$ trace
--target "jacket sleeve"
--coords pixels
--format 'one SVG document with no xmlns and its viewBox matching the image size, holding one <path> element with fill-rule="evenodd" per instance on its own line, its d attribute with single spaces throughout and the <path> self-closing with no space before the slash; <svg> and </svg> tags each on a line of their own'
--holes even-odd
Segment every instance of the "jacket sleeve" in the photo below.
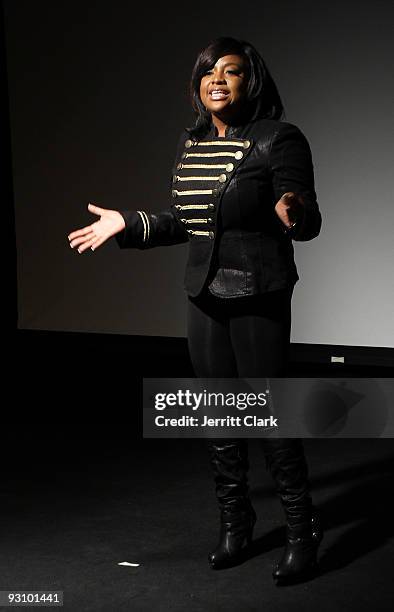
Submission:
<svg viewBox="0 0 394 612">
<path fill-rule="evenodd" d="M 311 151 L 307 140 L 299 128 L 287 122 L 282 122 L 278 131 L 274 134 L 271 146 L 269 160 L 275 198 L 277 202 L 285 192 L 291 191 L 302 198 L 303 204 L 302 213 L 296 220 L 294 227 L 285 231 L 291 238 L 297 241 L 305 241 L 313 239 L 319 234 L 322 222 L 315 191 L 313 165 Z"/>
<path fill-rule="evenodd" d="M 177 217 L 171 208 L 155 213 L 151 213 L 141 210 L 119 210 L 125 221 L 125 229 L 115 236 L 115 237 L 120 248 L 132 248 L 145 249 L 160 246 L 168 246 L 188 242 L 189 236 L 185 227 Z M 178 162 L 182 153 L 185 139 L 185 132 L 184 131 L 178 141 L 176 156 L 175 161 L 175 167 Z"/>
<path fill-rule="evenodd" d="M 143 211 L 119 211 L 123 217 L 126 225 L 124 230 L 115 236 L 120 248 L 132 248 L 145 249 L 160 246 L 168 246 L 186 242 L 189 240 L 187 231 L 184 226 L 176 217 L 171 208 L 154 214 Z"/>
</svg>

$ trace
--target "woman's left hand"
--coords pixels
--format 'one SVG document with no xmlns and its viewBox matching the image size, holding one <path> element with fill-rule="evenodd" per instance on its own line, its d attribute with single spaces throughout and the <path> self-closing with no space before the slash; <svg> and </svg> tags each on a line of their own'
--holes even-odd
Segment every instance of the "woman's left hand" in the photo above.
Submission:
<svg viewBox="0 0 394 612">
<path fill-rule="evenodd" d="M 297 195 L 293 192 L 285 192 L 275 206 L 275 211 L 279 218 L 286 227 L 289 228 L 293 225 L 302 214 L 303 204 L 303 200 L 301 196 Z"/>
</svg>

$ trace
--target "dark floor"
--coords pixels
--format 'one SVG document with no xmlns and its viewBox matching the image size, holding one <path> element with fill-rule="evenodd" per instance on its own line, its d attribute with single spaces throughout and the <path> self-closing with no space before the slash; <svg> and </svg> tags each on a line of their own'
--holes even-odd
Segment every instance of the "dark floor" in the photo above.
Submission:
<svg viewBox="0 0 394 612">
<path fill-rule="evenodd" d="M 284 539 L 283 514 L 264 463 L 258 439 L 250 441 L 250 476 L 251 494 L 258 516 L 252 557 L 244 564 L 228 570 L 212 571 L 207 564 L 207 552 L 217 543 L 218 517 L 205 440 L 143 440 L 141 434 L 140 393 L 141 376 L 159 376 L 161 355 L 151 355 L 157 366 L 143 373 L 131 354 L 109 354 L 85 349 L 80 343 L 74 350 L 34 350 L 34 346 L 19 348 L 9 358 L 9 372 L 19 372 L 18 380 L 9 385 L 12 394 L 3 406 L 1 514 L 0 590 L 63 590 L 65 611 L 224 611 L 305 611 L 391 610 L 394 599 L 393 563 L 394 553 L 392 507 L 390 500 L 394 495 L 394 439 L 306 439 L 305 446 L 309 461 L 314 500 L 322 511 L 326 533 L 320 549 L 320 574 L 314 580 L 290 587 L 276 588 L 271 577 L 271 567 L 280 554 Z M 136 567 L 118 565 L 122 562 L 137 563 Z"/>
<path fill-rule="evenodd" d="M 13 457 L 3 469 L 2 504 L 1 589 L 64 590 L 64 609 L 72 611 L 183 610 L 199 611 L 278 610 L 391 610 L 394 593 L 392 566 L 394 555 L 392 508 L 389 499 L 393 492 L 394 445 L 392 440 L 306 440 L 314 497 L 323 514 L 326 532 L 321 548 L 321 575 L 308 583 L 278 589 L 271 579 L 271 568 L 280 553 L 284 535 L 282 512 L 265 468 L 258 440 L 250 441 L 251 469 L 250 473 L 251 493 L 259 519 L 255 529 L 256 555 L 237 568 L 212 572 L 205 557 L 218 538 L 218 519 L 205 445 L 202 440 L 147 441 L 114 449 L 93 447 L 90 454 L 74 454 L 72 440 L 64 460 L 48 456 L 46 462 L 29 460 L 11 473 Z M 138 563 L 138 567 L 118 566 L 123 561 Z"/>
</svg>

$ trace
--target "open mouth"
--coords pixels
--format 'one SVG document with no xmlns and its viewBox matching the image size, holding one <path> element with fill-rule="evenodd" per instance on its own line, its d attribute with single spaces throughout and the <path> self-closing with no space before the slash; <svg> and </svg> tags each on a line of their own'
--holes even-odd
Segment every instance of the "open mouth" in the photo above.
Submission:
<svg viewBox="0 0 394 612">
<path fill-rule="evenodd" d="M 212 90 L 209 94 L 212 100 L 221 100 L 225 99 L 229 96 L 229 92 L 224 90 L 216 89 L 218 90 Z"/>
</svg>

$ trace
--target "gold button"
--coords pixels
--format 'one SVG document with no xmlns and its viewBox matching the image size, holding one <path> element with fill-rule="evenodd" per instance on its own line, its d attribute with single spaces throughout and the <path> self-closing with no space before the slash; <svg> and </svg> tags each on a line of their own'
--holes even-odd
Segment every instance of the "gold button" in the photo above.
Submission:
<svg viewBox="0 0 394 612">
<path fill-rule="evenodd" d="M 208 224 L 212 224 L 213 223 L 213 219 L 212 218 L 208 218 L 207 221 Z"/>
<path fill-rule="evenodd" d="M 227 179 L 227 176 L 225 174 L 221 174 L 218 178 L 218 179 L 220 183 L 224 183 Z"/>
<path fill-rule="evenodd" d="M 181 158 L 182 159 L 186 159 L 187 155 L 187 153 L 185 152 L 183 152 Z"/>
<path fill-rule="evenodd" d="M 177 175 L 173 175 L 173 183 L 176 183 L 177 182 L 179 177 Z"/>
<path fill-rule="evenodd" d="M 172 195 L 175 199 L 176 198 L 178 194 L 177 195 L 177 190 L 173 189 L 172 191 Z"/>
<path fill-rule="evenodd" d="M 192 140 L 188 139 L 187 141 L 186 139 L 185 146 L 186 148 L 190 148 L 193 144 Z"/>
<path fill-rule="evenodd" d="M 215 205 L 212 203 L 211 202 L 208 206 L 209 209 L 211 210 L 215 210 Z"/>
<path fill-rule="evenodd" d="M 181 218 L 180 221 L 185 224 L 187 223 L 187 219 L 185 218 Z"/>
<path fill-rule="evenodd" d="M 177 168 L 178 170 L 182 169 L 183 165 L 182 163 L 178 163 Z"/>
<path fill-rule="evenodd" d="M 230 163 L 226 165 L 226 170 L 227 172 L 231 172 L 234 168 L 234 165 L 231 163 Z"/>
<path fill-rule="evenodd" d="M 214 239 L 214 232 L 210 231 L 209 233 L 209 237 L 210 239 Z"/>
<path fill-rule="evenodd" d="M 243 147 L 246 149 L 250 147 L 250 143 L 251 144 L 249 140 L 245 140 L 243 143 Z"/>
<path fill-rule="evenodd" d="M 220 194 L 220 190 L 216 188 L 215 187 L 212 191 L 212 195 L 215 197 L 219 197 Z"/>
<path fill-rule="evenodd" d="M 235 159 L 239 160 L 242 159 L 243 155 L 243 152 L 239 150 L 235 152 Z"/>
<path fill-rule="evenodd" d="M 182 206 L 181 208 L 181 205 L 178 204 L 176 205 L 173 206 L 178 210 L 181 210 Z"/>
</svg>

